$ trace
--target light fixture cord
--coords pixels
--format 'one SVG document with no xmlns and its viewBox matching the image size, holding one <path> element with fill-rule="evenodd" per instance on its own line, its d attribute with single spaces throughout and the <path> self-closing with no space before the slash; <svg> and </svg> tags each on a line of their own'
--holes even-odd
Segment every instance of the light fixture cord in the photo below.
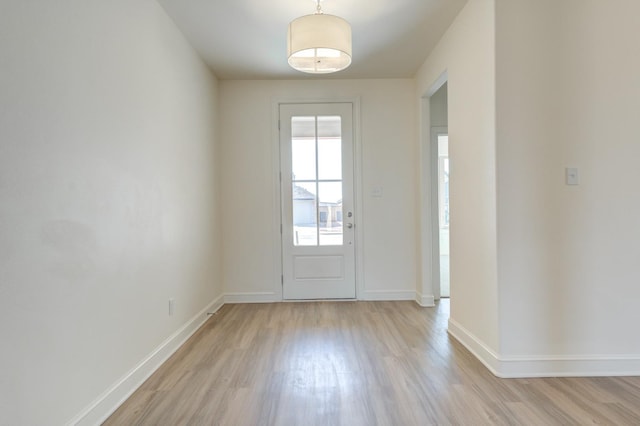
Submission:
<svg viewBox="0 0 640 426">
<path fill-rule="evenodd" d="M 320 0 L 317 0 L 317 5 L 316 14 L 323 14 L 322 8 L 321 7 Z"/>
</svg>

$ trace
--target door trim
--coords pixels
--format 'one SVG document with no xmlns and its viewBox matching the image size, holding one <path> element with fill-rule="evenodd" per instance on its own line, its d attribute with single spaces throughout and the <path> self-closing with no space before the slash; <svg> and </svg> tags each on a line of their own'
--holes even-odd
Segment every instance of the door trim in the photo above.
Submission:
<svg viewBox="0 0 640 426">
<path fill-rule="evenodd" d="M 435 301 L 441 299 L 441 287 L 440 254 L 440 232 L 439 219 L 440 215 L 439 180 L 439 161 L 438 136 L 442 134 L 448 134 L 448 126 L 433 126 L 430 132 L 430 150 L 431 172 L 431 222 L 433 239 L 432 240 L 432 261 L 433 289 Z"/>
<path fill-rule="evenodd" d="M 426 307 L 435 307 L 435 284 L 439 277 L 439 246 L 435 252 L 438 241 L 434 236 L 433 225 L 434 204 L 432 187 L 433 183 L 431 129 L 430 104 L 431 96 L 448 81 L 448 74 L 445 69 L 420 98 L 420 122 L 419 153 L 420 173 L 419 177 L 420 199 L 420 281 L 416 293 L 416 300 L 419 305 Z M 436 256 L 437 252 L 437 262 L 435 262 Z"/>
<path fill-rule="evenodd" d="M 353 102 L 340 103 L 306 104 L 280 104 L 280 150 L 281 158 L 282 236 L 284 281 L 283 288 L 283 299 L 305 299 L 356 299 L 355 264 L 355 227 L 353 215 L 355 211 L 353 178 L 354 174 L 353 119 Z M 292 171 L 296 170 L 293 142 L 301 135 L 295 132 L 294 117 L 313 117 L 313 139 L 303 136 L 304 146 L 314 145 L 314 166 L 311 174 L 299 170 L 302 174 L 294 178 Z M 341 207 L 342 217 L 330 216 L 340 222 L 340 242 L 333 240 L 331 236 L 322 232 L 323 224 L 322 201 L 325 197 L 322 192 L 326 184 L 331 187 L 341 186 L 342 194 L 330 200 L 342 199 Z M 340 175 L 322 176 L 323 167 L 331 163 L 329 157 L 323 158 L 322 147 L 324 138 L 328 138 L 327 143 L 338 140 Z M 313 234 L 314 243 L 310 245 L 295 243 L 296 232 L 301 232 L 304 238 L 312 237 L 303 229 L 295 230 L 297 220 L 315 223 Z M 312 203 L 294 201 L 295 185 L 307 189 L 319 197 Z M 325 128 L 329 133 L 324 133 L 320 117 L 330 118 L 339 129 Z M 336 123 L 335 116 L 340 117 Z"/>
<path fill-rule="evenodd" d="M 361 116 L 360 97 L 334 98 L 286 98 L 274 97 L 272 101 L 272 112 L 271 159 L 272 181 L 272 215 L 273 269 L 274 273 L 272 278 L 274 301 L 284 301 L 282 281 L 283 273 L 283 251 L 280 227 L 282 222 L 280 175 L 281 166 L 280 161 L 280 148 L 279 113 L 281 104 L 353 103 L 353 136 L 354 162 L 353 166 L 354 208 L 355 212 L 354 217 L 356 225 L 354 230 L 355 248 L 355 262 L 356 300 L 362 300 L 364 294 L 363 239 L 364 231 L 363 206 L 362 169 Z"/>
</svg>

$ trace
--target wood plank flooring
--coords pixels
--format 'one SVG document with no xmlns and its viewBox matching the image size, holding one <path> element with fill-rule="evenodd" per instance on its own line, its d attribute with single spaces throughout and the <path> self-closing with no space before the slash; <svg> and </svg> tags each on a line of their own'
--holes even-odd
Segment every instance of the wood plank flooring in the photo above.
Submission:
<svg viewBox="0 0 640 426">
<path fill-rule="evenodd" d="M 213 317 L 106 421 L 104 425 L 368 425 L 591 425 L 640 425 L 640 378 L 607 378 L 498 379 L 482 366 L 468 351 L 447 334 L 448 302 L 443 301 L 435 308 L 422 308 L 411 302 L 327 302 L 226 305 Z"/>
</svg>

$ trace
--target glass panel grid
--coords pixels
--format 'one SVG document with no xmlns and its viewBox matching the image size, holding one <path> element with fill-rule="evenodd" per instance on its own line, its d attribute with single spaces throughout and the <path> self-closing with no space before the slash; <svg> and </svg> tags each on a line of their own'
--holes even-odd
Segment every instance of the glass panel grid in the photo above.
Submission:
<svg viewBox="0 0 640 426">
<path fill-rule="evenodd" d="M 317 116 L 315 117 L 292 117 L 292 187 L 294 246 L 334 246 L 343 244 L 342 206 L 342 157 L 341 116 Z"/>
</svg>

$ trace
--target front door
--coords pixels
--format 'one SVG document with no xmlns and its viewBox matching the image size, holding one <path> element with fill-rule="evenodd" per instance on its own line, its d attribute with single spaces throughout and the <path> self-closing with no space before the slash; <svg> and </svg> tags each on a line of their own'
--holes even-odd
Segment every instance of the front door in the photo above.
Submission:
<svg viewBox="0 0 640 426">
<path fill-rule="evenodd" d="M 282 218 L 283 278 L 283 299 L 351 299 L 356 297 L 355 282 L 355 257 L 353 159 L 353 128 L 352 117 L 353 103 L 331 103 L 327 104 L 280 104 L 280 131 Z"/>
</svg>

